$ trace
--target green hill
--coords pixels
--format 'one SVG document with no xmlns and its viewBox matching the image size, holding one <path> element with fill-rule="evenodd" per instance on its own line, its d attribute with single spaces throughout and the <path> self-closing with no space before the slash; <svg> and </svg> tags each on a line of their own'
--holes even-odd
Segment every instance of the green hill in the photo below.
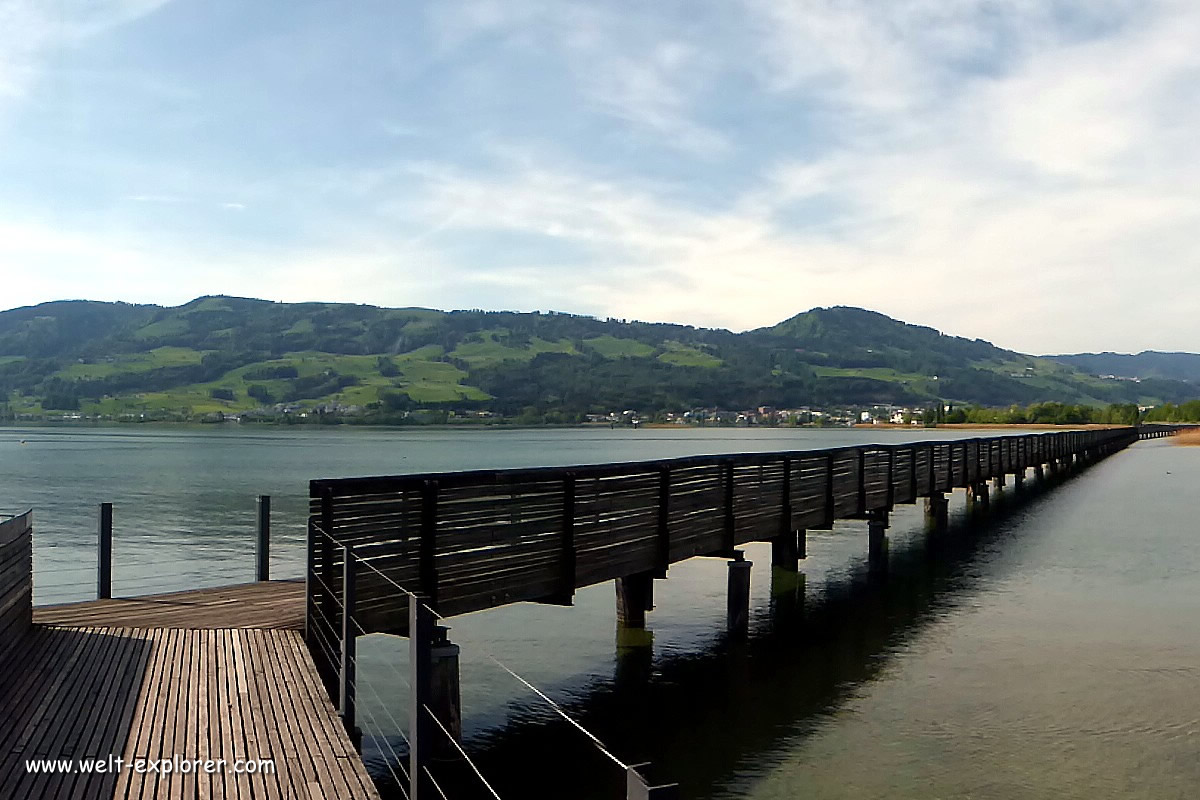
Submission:
<svg viewBox="0 0 1200 800">
<path fill-rule="evenodd" d="M 319 303 L 286 304 L 216 295 L 175 307 L 80 301 L 57 302 L 0 312 L 0 393 L 12 415 L 70 413 L 182 418 L 259 409 L 346 407 L 381 416 L 418 408 L 576 415 L 627 409 L 650 411 L 713 407 L 729 409 L 892 403 L 916 405 L 935 399 L 995 406 L 1043 401 L 1096 404 L 1180 402 L 1200 394 L 1194 385 L 1172 380 L 1108 381 L 1057 361 L 1004 350 L 983 341 L 954 337 L 855 308 L 813 309 L 772 327 L 742 333 L 677 325 L 606 320 L 566 314 L 436 310 Z"/>
</svg>

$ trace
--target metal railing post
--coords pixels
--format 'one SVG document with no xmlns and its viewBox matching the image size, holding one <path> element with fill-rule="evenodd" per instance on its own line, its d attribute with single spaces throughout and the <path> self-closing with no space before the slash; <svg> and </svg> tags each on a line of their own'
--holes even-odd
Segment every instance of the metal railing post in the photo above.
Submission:
<svg viewBox="0 0 1200 800">
<path fill-rule="evenodd" d="M 435 791 L 426 771 L 430 763 L 434 742 L 434 725 L 428 709 L 432 693 L 432 649 L 435 623 L 433 615 L 421 596 L 409 593 L 410 678 L 411 688 L 409 744 L 409 800 L 434 800 Z"/>
<path fill-rule="evenodd" d="M 343 724 L 352 741 L 356 741 L 356 699 L 355 695 L 356 677 L 356 632 L 354 618 L 356 611 L 356 556 L 351 546 L 345 545 L 343 549 L 343 604 L 341 624 L 341 647 L 339 671 L 339 709 Z"/>
</svg>

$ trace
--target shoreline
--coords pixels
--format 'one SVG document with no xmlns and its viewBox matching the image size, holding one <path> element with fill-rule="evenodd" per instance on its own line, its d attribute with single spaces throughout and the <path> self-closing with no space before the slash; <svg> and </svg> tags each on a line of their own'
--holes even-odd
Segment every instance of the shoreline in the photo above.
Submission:
<svg viewBox="0 0 1200 800">
<path fill-rule="evenodd" d="M 344 429 L 419 430 L 540 430 L 544 429 L 567 430 L 684 430 L 761 431 L 770 430 L 793 431 L 838 431 L 857 430 L 926 431 L 943 429 L 969 431 L 1038 430 L 1098 430 L 1125 427 L 1121 425 L 1093 423 L 1070 425 L 1043 423 L 943 423 L 929 429 L 923 426 L 888 423 L 857 423 L 853 425 L 820 426 L 816 425 L 682 425 L 671 423 L 642 423 L 636 426 L 628 425 L 612 426 L 600 423 L 532 424 L 481 422 L 401 424 L 387 423 L 319 422 L 288 423 L 268 422 L 219 422 L 171 421 L 51 420 L 29 421 L 0 421 L 0 429 L 77 428 L 132 429 L 283 430 Z"/>
</svg>

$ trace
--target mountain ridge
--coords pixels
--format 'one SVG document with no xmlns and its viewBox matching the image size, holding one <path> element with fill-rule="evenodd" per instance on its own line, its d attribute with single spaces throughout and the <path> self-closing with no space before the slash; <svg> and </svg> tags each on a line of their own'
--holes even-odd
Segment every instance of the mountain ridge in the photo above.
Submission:
<svg viewBox="0 0 1200 800">
<path fill-rule="evenodd" d="M 1176 351 L 1144 350 L 1135 354 L 1129 354 L 1107 351 L 1096 353 L 1085 353 L 1054 355 L 1046 357 L 1091 373 L 1131 379 L 1162 378 L 1200 383 L 1200 354 Z"/>
<path fill-rule="evenodd" d="M 176 418 L 277 407 L 339 407 L 392 413 L 421 408 L 454 408 L 505 415 L 558 414 L 570 419 L 616 409 L 661 410 L 885 404 L 920 405 L 936 400 L 994 406 L 1050 401 L 1087 404 L 1180 402 L 1200 395 L 1198 386 L 1174 379 L 1105 380 L 1063 361 L 1010 351 L 983 340 L 947 335 L 930 327 L 908 324 L 874 311 L 845 306 L 809 309 L 769 327 L 740 332 L 675 324 L 604 319 L 564 313 L 402 308 L 340 303 L 287 303 L 209 294 L 178 306 L 78 300 L 52 302 L 0 312 L 0 397 L 12 414 L 31 415 L 66 411 L 109 416 L 136 414 Z"/>
</svg>

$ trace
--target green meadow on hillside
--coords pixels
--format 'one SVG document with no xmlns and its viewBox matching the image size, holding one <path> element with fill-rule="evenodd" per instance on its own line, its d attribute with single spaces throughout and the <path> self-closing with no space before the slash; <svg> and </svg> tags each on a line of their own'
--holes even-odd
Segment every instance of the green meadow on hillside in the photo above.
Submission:
<svg viewBox="0 0 1200 800">
<path fill-rule="evenodd" d="M 70 300 L 0 313 L 0 412 L 12 415 L 67 414 L 185 418 L 222 413 L 293 411 L 321 408 L 389 418 L 418 408 L 484 411 L 507 416 L 568 418 L 629 408 L 653 411 L 713 408 L 795 407 L 886 403 L 913 406 L 939 401 L 997 407 L 1044 402 L 1087 404 L 1184 402 L 1197 396 L 1195 384 L 1165 379 L 1130 381 L 1100 378 L 1054 360 L 1026 355 L 852 308 L 812 309 L 772 327 L 741 333 L 676 325 L 598 319 L 565 314 L 437 310 L 320 303 L 287 304 L 232 297 L 205 297 L 176 308 Z"/>
</svg>

